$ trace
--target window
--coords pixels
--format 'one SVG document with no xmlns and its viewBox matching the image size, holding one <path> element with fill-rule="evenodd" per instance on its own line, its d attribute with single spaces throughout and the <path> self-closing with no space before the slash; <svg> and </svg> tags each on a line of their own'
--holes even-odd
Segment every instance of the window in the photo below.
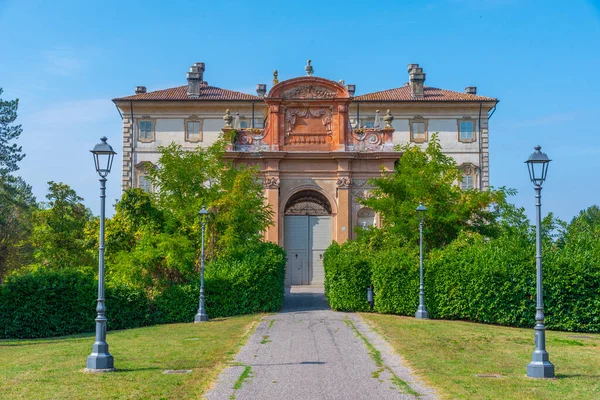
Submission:
<svg viewBox="0 0 600 400">
<path fill-rule="evenodd" d="M 249 124 L 247 120 L 240 120 L 240 129 L 247 129 Z"/>
<path fill-rule="evenodd" d="M 357 129 L 362 128 L 372 129 L 375 128 L 375 121 L 374 117 L 368 117 L 366 118 L 362 118 L 358 119 L 354 118 L 350 118 L 350 124 L 353 129 Z"/>
<path fill-rule="evenodd" d="M 150 180 L 147 176 L 141 174 L 138 178 L 138 187 L 144 191 L 150 193 L 152 192 L 152 184 Z"/>
<path fill-rule="evenodd" d="M 190 118 L 185 120 L 185 140 L 189 142 L 198 142 L 203 140 L 202 127 L 202 120 L 195 116 L 191 116 Z"/>
<path fill-rule="evenodd" d="M 470 120 L 459 120 L 459 141 L 465 141 L 467 142 L 475 140 L 475 126 L 474 121 Z"/>
<path fill-rule="evenodd" d="M 464 190 L 474 189 L 475 188 L 474 183 L 475 177 L 472 175 L 463 175 L 461 183 L 461 189 Z"/>
<path fill-rule="evenodd" d="M 262 129 L 264 129 L 264 120 L 261 118 L 255 118 L 254 122 L 255 124 L 255 128 Z"/>
<path fill-rule="evenodd" d="M 421 117 L 415 117 L 415 119 L 411 120 L 410 127 L 410 137 L 411 141 L 416 142 L 423 142 L 427 141 L 427 121 Z"/>
<path fill-rule="evenodd" d="M 462 190 L 476 189 L 476 181 L 478 174 L 478 168 L 474 164 L 470 163 L 465 163 L 460 166 L 460 170 L 462 171 L 462 179 L 460 183 L 460 186 Z"/>
<path fill-rule="evenodd" d="M 139 134 L 138 136 L 140 140 L 145 141 L 152 141 L 154 138 L 153 121 L 151 120 L 141 120 L 139 123 Z"/>
</svg>

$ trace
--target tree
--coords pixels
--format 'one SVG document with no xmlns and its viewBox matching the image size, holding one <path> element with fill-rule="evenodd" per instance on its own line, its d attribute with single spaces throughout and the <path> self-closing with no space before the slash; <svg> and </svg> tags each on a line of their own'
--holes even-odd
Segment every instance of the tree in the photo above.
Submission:
<svg viewBox="0 0 600 400">
<path fill-rule="evenodd" d="M 18 162 L 22 160 L 25 156 L 22 152 L 22 148 L 15 143 L 9 143 L 18 139 L 22 131 L 21 125 L 12 125 L 17 117 L 18 103 L 18 99 L 15 100 L 5 101 L 0 98 L 0 176 L 4 176 L 7 174 L 18 170 Z M 0 88 L 0 97 L 4 90 Z"/>
<path fill-rule="evenodd" d="M 56 269 L 93 267 L 95 263 L 95 247 L 89 243 L 85 234 L 85 228 L 92 218 L 92 212 L 85 207 L 80 196 L 66 184 L 49 181 L 49 192 L 46 197 L 50 201 L 42 204 L 41 208 L 33 214 L 33 229 L 31 240 L 34 247 L 34 257 L 37 262 L 49 268 Z"/>
<path fill-rule="evenodd" d="M 418 217 L 415 210 L 421 201 L 428 209 L 424 226 L 426 242 L 431 247 L 443 247 L 456 238 L 461 231 L 475 231 L 487 236 L 493 236 L 497 229 L 496 219 L 501 211 L 491 205 L 503 206 L 507 192 L 503 190 L 493 191 L 461 190 L 457 183 L 461 181 L 461 174 L 453 159 L 443 154 L 437 134 L 434 134 L 424 151 L 414 145 L 399 146 L 397 150 L 403 153 L 393 172 L 371 181 L 375 186 L 371 197 L 360 201 L 381 215 L 383 231 L 372 231 L 372 236 L 385 232 L 384 236 L 395 239 L 402 243 L 410 243 L 418 241 L 419 229 Z"/>
<path fill-rule="evenodd" d="M 31 231 L 31 224 L 30 217 L 36 203 L 30 187 L 20 177 L 16 177 L 10 174 L 18 170 L 18 164 L 23 158 L 22 148 L 15 143 L 11 143 L 19 138 L 23 128 L 19 125 L 13 125 L 17 117 L 18 100 L 5 101 L 0 98 L 0 285 L 4 278 L 10 271 L 18 268 L 31 261 L 31 248 L 26 240 Z M 4 92 L 0 87 L 0 95 Z"/>
<path fill-rule="evenodd" d="M 236 166 L 223 159 L 225 146 L 224 141 L 219 141 L 205 149 L 199 147 L 192 151 L 183 150 L 180 145 L 172 144 L 161 149 L 161 155 L 159 160 L 160 168 L 151 169 L 149 175 L 154 186 L 158 188 L 156 196 L 158 207 L 175 219 L 174 225 L 199 248 L 200 242 L 200 222 L 198 213 L 202 206 L 206 206 L 211 212 L 208 227 L 208 256 L 216 255 L 238 250 L 244 246 L 261 240 L 263 231 L 272 223 L 272 211 L 264 199 L 263 188 L 257 178 L 258 169 L 246 166 Z"/>
<path fill-rule="evenodd" d="M 15 177 L 11 175 L 6 175 L 0 178 L 0 276 L 0 284 L 2 284 L 5 276 L 10 272 L 30 263 L 32 260 L 32 247 L 28 239 L 31 233 L 32 228 L 31 221 L 31 215 L 36 207 L 36 202 L 30 187 L 19 177 Z"/>
</svg>

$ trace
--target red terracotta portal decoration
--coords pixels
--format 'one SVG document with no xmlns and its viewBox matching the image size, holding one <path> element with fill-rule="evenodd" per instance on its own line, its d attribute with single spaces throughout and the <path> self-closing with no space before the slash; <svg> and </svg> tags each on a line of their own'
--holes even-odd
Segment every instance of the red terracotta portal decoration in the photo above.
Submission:
<svg viewBox="0 0 600 400">
<path fill-rule="evenodd" d="M 272 151 L 335 151 L 344 150 L 345 139 L 349 125 L 347 109 L 350 97 L 345 87 L 335 82 L 320 78 L 308 76 L 282 82 L 274 86 L 265 98 L 268 108 L 266 131 L 266 141 Z"/>
</svg>

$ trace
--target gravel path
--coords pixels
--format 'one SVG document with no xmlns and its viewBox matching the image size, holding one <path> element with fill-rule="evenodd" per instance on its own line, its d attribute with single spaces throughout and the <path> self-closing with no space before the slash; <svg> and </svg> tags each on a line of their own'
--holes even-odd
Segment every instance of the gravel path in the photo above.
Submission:
<svg viewBox="0 0 600 400">
<path fill-rule="evenodd" d="M 263 319 L 252 336 L 236 357 L 234 364 L 223 371 L 214 388 L 205 397 L 210 400 L 305 399 L 436 399 L 435 392 L 421 383 L 410 371 L 382 337 L 371 330 L 358 315 L 330 311 L 320 287 L 295 287 L 287 292 L 282 312 Z"/>
</svg>

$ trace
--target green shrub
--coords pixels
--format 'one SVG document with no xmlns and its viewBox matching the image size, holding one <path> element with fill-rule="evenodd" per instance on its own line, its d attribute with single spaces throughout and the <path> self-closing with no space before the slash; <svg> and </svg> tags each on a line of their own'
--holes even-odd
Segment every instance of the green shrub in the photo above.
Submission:
<svg viewBox="0 0 600 400">
<path fill-rule="evenodd" d="M 94 331 L 95 326 L 97 291 L 97 279 L 93 274 L 70 270 L 54 271 L 40 268 L 27 273 L 11 276 L 0 289 L 0 338 L 31 338 L 57 336 Z M 271 243 L 258 243 L 226 258 L 216 260 L 207 265 L 205 284 L 207 313 L 213 318 L 261 312 L 277 312 L 283 305 L 286 257 L 283 248 Z M 111 330 L 132 328 L 158 323 L 192 322 L 198 308 L 199 278 L 186 284 L 173 284 L 158 292 L 150 299 L 140 286 L 125 284 L 118 280 L 106 283 L 107 328 Z"/>
<path fill-rule="evenodd" d="M 286 261 L 284 249 L 272 243 L 260 243 L 243 249 L 244 251 L 213 261 L 206 266 L 205 277 L 205 299 L 206 311 L 210 318 L 225 317 L 229 316 L 262 312 L 277 312 L 283 305 L 285 269 Z M 199 279 L 192 283 L 184 285 L 174 285 L 164 290 L 155 297 L 155 308 L 156 322 L 161 323 L 187 322 L 192 320 L 198 309 L 199 295 Z"/>
<path fill-rule="evenodd" d="M 372 281 L 374 288 L 375 309 L 377 312 L 407 315 L 414 315 L 418 305 L 418 297 L 417 297 L 419 285 L 419 262 L 418 255 L 414 251 L 410 252 L 405 248 L 399 248 L 388 251 L 381 251 L 374 254 L 370 261 L 372 273 Z"/>
<path fill-rule="evenodd" d="M 519 327 L 533 327 L 535 323 L 536 289 L 535 240 L 530 231 L 511 230 L 495 239 L 487 240 L 477 234 L 464 234 L 445 248 L 432 251 L 425 259 L 425 304 L 431 318 L 457 319 Z M 341 245 L 332 244 L 325 254 L 326 294 L 332 309 L 348 311 L 367 311 L 365 288 L 372 282 L 375 294 L 375 312 L 414 316 L 418 303 L 419 271 L 418 248 L 379 248 L 372 251 L 358 240 Z M 600 228 L 588 227 L 566 235 L 558 244 L 548 240 L 544 241 L 543 259 L 545 323 L 549 329 L 588 332 L 600 332 L 600 240 Z"/>
<path fill-rule="evenodd" d="M 325 295 L 331 308 L 338 311 L 368 311 L 369 307 L 366 296 L 368 286 L 371 284 L 371 273 L 368 261 L 367 263 L 368 254 L 358 241 L 350 241 L 341 245 L 334 243 L 328 248 L 324 254 L 325 284 Z"/>
<path fill-rule="evenodd" d="M 11 276 L 0 289 L 0 338 L 32 338 L 58 336 L 94 331 L 97 299 L 97 279 L 93 274 L 70 270 L 57 271 L 38 269 L 29 273 Z M 133 328 L 149 324 L 151 319 L 148 299 L 143 291 L 123 285 L 115 285 L 108 283 L 105 292 L 108 323 L 107 328 L 111 330 Z"/>
<path fill-rule="evenodd" d="M 445 249 L 434 252 L 428 260 L 426 278 L 426 305 L 432 317 L 447 319 L 461 319 L 479 322 L 523 327 L 533 326 L 535 309 L 534 299 L 535 279 L 534 251 L 527 237 L 506 236 L 487 242 L 479 234 L 471 237 L 463 236 Z"/>
<path fill-rule="evenodd" d="M 0 338 L 33 338 L 64 335 L 76 333 L 87 332 L 94 330 L 95 307 L 97 295 L 97 288 L 93 275 L 71 270 L 56 271 L 39 269 L 28 274 L 11 276 L 0 288 Z"/>
</svg>

